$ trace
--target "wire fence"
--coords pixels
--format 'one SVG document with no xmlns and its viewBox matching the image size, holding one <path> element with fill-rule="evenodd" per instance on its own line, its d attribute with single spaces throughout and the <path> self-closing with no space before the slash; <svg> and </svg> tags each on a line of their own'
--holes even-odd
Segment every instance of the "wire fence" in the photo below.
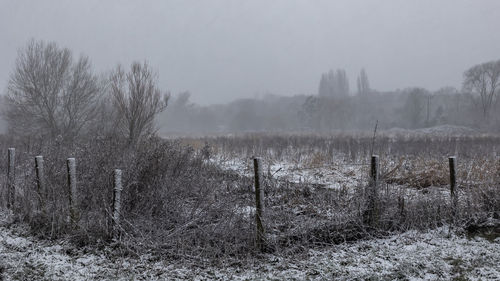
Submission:
<svg viewBox="0 0 500 281">
<path fill-rule="evenodd" d="M 381 218 L 381 203 L 380 194 L 384 191 L 383 187 L 385 183 L 381 176 L 381 168 L 378 156 L 373 155 L 368 163 L 331 163 L 320 165 L 281 167 L 266 175 L 263 171 L 265 166 L 262 158 L 252 158 L 253 165 L 246 165 L 247 170 L 252 173 L 255 199 L 255 229 L 258 251 L 265 251 L 266 233 L 264 228 L 266 224 L 265 191 L 265 185 L 263 181 L 269 179 L 268 176 L 274 177 L 278 172 L 283 171 L 290 177 L 299 172 L 349 166 L 370 168 L 367 175 L 358 180 L 358 185 L 366 187 L 363 193 L 366 197 L 366 206 L 363 211 L 362 217 L 367 225 L 376 225 Z M 108 172 L 113 174 L 113 193 L 112 200 L 106 203 L 111 207 L 107 212 L 111 226 L 109 231 L 110 237 L 118 237 L 124 230 L 124 224 L 131 228 L 134 224 L 125 217 L 121 217 L 121 192 L 131 184 L 122 184 L 122 170 L 116 169 Z M 68 157 L 66 167 L 68 197 L 60 196 L 59 200 L 67 200 L 69 208 L 61 211 L 67 211 L 67 220 L 70 225 L 76 226 L 79 212 L 76 191 L 79 187 L 76 178 L 77 171 L 83 173 L 87 171 L 78 171 L 76 164 L 78 159 Z M 12 208 L 15 204 L 16 184 L 16 152 L 15 148 L 8 148 L 6 194 L 7 207 Z M 450 157 L 448 165 L 449 173 L 448 183 L 450 187 L 449 192 L 451 210 L 455 218 L 458 207 L 459 197 L 463 194 L 460 190 L 460 180 L 457 174 L 457 162 L 455 157 Z M 42 202 L 46 202 L 47 186 L 44 171 L 47 167 L 43 165 L 43 156 L 37 155 L 31 165 L 22 165 L 27 169 L 35 169 L 37 194 Z M 405 213 L 405 200 L 399 208 L 401 213 Z M 172 230 L 171 233 L 179 232 L 181 228 Z M 268 164 L 272 162 L 268 160 Z"/>
</svg>

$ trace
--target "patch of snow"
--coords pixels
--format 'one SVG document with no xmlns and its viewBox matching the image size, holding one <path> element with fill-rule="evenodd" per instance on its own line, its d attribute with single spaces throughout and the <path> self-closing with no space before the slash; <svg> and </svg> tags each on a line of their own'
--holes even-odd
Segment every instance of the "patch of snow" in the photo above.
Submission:
<svg viewBox="0 0 500 281">
<path fill-rule="evenodd" d="M 375 239 L 335 245 L 315 250 L 311 249 L 303 256 L 299 258 L 267 255 L 261 259 L 243 266 L 229 265 L 225 267 L 201 266 L 189 266 L 185 264 L 162 260 L 157 261 L 146 255 L 136 258 L 107 256 L 97 253 L 83 253 L 76 248 L 71 255 L 65 250 L 71 246 L 53 242 L 38 240 L 32 237 L 21 237 L 11 229 L 0 225 L 0 280 L 164 280 L 331 280 L 391 280 L 395 279 L 414 280 L 446 280 L 457 278 L 472 280 L 500 280 L 500 239 L 491 242 L 479 237 L 471 239 L 453 233 L 446 227 L 424 232 L 412 231 L 382 239 Z M 251 212 L 251 208 L 241 208 L 242 211 Z"/>
<path fill-rule="evenodd" d="M 327 164 L 316 166 L 307 164 L 309 159 L 306 158 L 299 162 L 287 160 L 275 160 L 263 159 L 263 167 L 262 172 L 266 175 L 276 179 L 296 183 L 304 183 L 313 184 L 324 188 L 341 189 L 343 188 L 350 189 L 359 185 L 364 180 L 366 180 L 367 169 L 367 165 L 345 163 L 341 160 L 335 163 Z M 239 157 L 233 157 L 229 159 L 217 155 L 210 161 L 225 170 L 229 170 L 245 176 L 253 176 L 253 160 L 249 158 Z"/>
<path fill-rule="evenodd" d="M 478 134 L 479 132 L 471 128 L 462 126 L 448 125 L 441 125 L 437 126 L 425 128 L 414 129 L 414 130 L 399 128 L 392 128 L 381 132 L 386 135 L 400 136 L 417 135 L 419 134 L 424 135 L 448 136 L 452 136 L 471 135 Z"/>
<path fill-rule="evenodd" d="M 253 206 L 243 206 L 245 207 L 241 207 L 235 208 L 235 212 L 236 214 L 240 214 L 246 217 L 250 217 L 254 215 L 256 210 L 257 209 Z"/>
</svg>

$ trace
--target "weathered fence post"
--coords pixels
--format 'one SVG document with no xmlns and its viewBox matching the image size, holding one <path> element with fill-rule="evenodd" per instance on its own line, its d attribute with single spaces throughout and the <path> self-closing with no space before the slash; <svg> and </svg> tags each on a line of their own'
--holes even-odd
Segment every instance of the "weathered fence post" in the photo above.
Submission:
<svg viewBox="0 0 500 281">
<path fill-rule="evenodd" d="M 118 169 L 114 169 L 113 194 L 113 206 L 112 211 L 113 209 L 112 220 L 112 237 L 115 237 L 117 235 L 120 222 L 121 197 L 121 192 L 123 189 L 121 180 L 122 178 L 122 170 Z"/>
<path fill-rule="evenodd" d="M 379 156 L 377 155 L 372 155 L 371 160 L 371 165 L 370 176 L 373 183 L 373 186 L 376 186 L 378 183 L 378 176 L 379 176 L 378 172 L 379 160 Z"/>
<path fill-rule="evenodd" d="M 258 250 L 263 251 L 265 247 L 264 240 L 264 229 L 262 221 L 263 212 L 264 206 L 263 202 L 264 198 L 264 190 L 261 184 L 261 176 L 262 174 L 261 159 L 257 157 L 253 159 L 254 163 L 254 173 L 255 187 L 256 209 L 256 243 Z"/>
<path fill-rule="evenodd" d="M 14 185 L 15 179 L 15 148 L 8 148 L 8 160 L 7 181 L 7 208 L 10 208 L 9 209 L 14 207 L 15 195 L 15 183 Z"/>
<path fill-rule="evenodd" d="M 39 198 L 40 206 L 42 210 L 44 209 L 45 193 L 44 170 L 44 163 L 43 156 L 36 156 L 35 159 L 35 169 L 36 175 L 37 191 Z"/>
<path fill-rule="evenodd" d="M 378 219 L 377 220 L 378 214 L 378 201 L 377 203 L 378 198 L 377 194 L 378 190 L 379 172 L 379 155 L 372 155 L 371 159 L 370 174 L 370 183 L 368 189 L 368 197 L 367 208 L 365 218 L 365 222 L 372 226 L 376 224 Z"/>
<path fill-rule="evenodd" d="M 453 217 L 456 215 L 457 207 L 458 200 L 456 190 L 457 185 L 456 184 L 456 156 L 450 156 L 449 159 L 450 180 L 450 190 L 452 209 L 452 213 Z"/>
<path fill-rule="evenodd" d="M 76 224 L 77 215 L 76 206 L 76 169 L 75 158 L 68 158 L 67 161 L 67 169 L 69 196 L 69 221 L 74 227 Z"/>
</svg>

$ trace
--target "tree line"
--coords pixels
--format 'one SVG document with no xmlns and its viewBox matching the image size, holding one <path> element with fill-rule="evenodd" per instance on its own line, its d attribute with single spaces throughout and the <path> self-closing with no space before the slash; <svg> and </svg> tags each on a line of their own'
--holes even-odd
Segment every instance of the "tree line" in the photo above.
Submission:
<svg viewBox="0 0 500 281">
<path fill-rule="evenodd" d="M 147 63 L 134 62 L 125 70 L 120 64 L 107 74 L 96 74 L 88 57 L 84 55 L 75 58 L 69 49 L 59 47 L 56 43 L 30 40 L 24 48 L 20 49 L 3 98 L 2 115 L 8 126 L 8 133 L 17 136 L 34 136 L 71 142 L 80 136 L 123 136 L 132 146 L 141 139 L 159 131 L 166 134 L 247 132 L 264 131 L 330 132 L 337 130 L 371 130 L 378 119 L 381 128 L 388 129 L 395 127 L 413 129 L 448 124 L 479 128 L 490 131 L 500 131 L 500 104 L 498 100 L 500 89 L 500 60 L 475 65 L 465 71 L 462 89 L 444 87 L 434 92 L 417 87 L 385 92 L 381 92 L 371 88 L 367 73 L 363 68 L 356 79 L 357 93 L 351 94 L 347 75 L 344 69 L 331 70 L 321 75 L 317 94 L 309 95 L 283 96 L 267 94 L 261 98 L 240 99 L 224 104 L 200 106 L 190 101 L 190 94 L 187 90 L 171 98 L 169 93 L 158 88 L 158 76 Z"/>
<path fill-rule="evenodd" d="M 169 95 L 157 87 L 158 76 L 147 63 L 133 62 L 128 70 L 119 65 L 108 74 L 98 75 L 94 73 L 90 59 L 84 54 L 75 59 L 70 49 L 58 47 L 57 43 L 31 40 L 25 47 L 19 50 L 14 69 L 11 74 L 3 101 L 2 114 L 7 123 L 9 133 L 19 137 L 31 136 L 61 140 L 71 142 L 82 136 L 120 135 L 127 138 L 129 144 L 133 145 L 141 139 L 155 132 L 155 117 L 167 107 Z"/>
<path fill-rule="evenodd" d="M 454 125 L 471 127 L 486 131 L 500 132 L 500 104 L 498 100 L 500 89 L 500 60 L 475 65 L 464 72 L 462 90 L 447 86 L 435 91 L 430 91 L 420 87 L 411 87 L 393 91 L 381 92 L 371 88 L 367 72 L 362 68 L 356 80 L 357 90 L 356 94 L 350 93 L 348 78 L 344 69 L 331 70 L 321 75 L 317 94 L 311 95 L 282 96 L 267 94 L 260 98 L 246 99 L 239 99 L 227 104 L 200 106 L 190 102 L 190 92 L 184 92 L 172 98 L 171 107 L 161 114 L 162 132 L 167 134 L 247 132 L 264 131 L 330 132 L 337 130 L 372 130 L 377 119 L 382 129 L 399 128 L 413 129 L 444 125 Z"/>
</svg>

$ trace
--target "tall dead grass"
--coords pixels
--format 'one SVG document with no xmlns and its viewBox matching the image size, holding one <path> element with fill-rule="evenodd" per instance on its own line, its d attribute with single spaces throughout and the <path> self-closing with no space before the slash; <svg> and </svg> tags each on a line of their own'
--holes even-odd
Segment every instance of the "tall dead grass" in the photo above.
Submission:
<svg viewBox="0 0 500 281">
<path fill-rule="evenodd" d="M 291 138 L 265 136 L 244 138 L 220 138 L 199 140 L 197 149 L 180 141 L 170 141 L 154 138 L 144 141 L 134 148 L 128 148 L 125 142 L 114 138 L 87 140 L 77 144 L 49 143 L 34 140 L 22 142 L 1 138 L 0 174 L 5 183 L 7 147 L 15 145 L 17 149 L 15 214 L 18 220 L 30 224 L 33 233 L 46 238 L 66 238 L 83 247 L 115 245 L 117 253 L 135 255 L 147 253 L 167 259 L 182 259 L 198 262 L 208 262 L 230 260 L 244 261 L 260 254 L 255 250 L 254 197 L 252 190 L 252 178 L 222 170 L 206 159 L 212 153 L 233 153 L 245 156 L 261 155 L 270 159 L 289 159 L 301 154 L 313 164 L 326 163 L 337 157 L 347 162 L 362 161 L 366 152 L 362 145 L 368 140 L 347 137 L 340 140 L 303 136 Z M 402 144 L 388 140 L 379 145 L 390 144 L 393 155 L 381 154 L 382 173 L 377 195 L 377 221 L 368 225 L 364 215 L 370 205 L 366 189 L 368 181 L 363 180 L 353 189 L 327 189 L 306 183 L 297 184 L 274 178 L 269 173 L 264 177 L 265 199 L 264 224 L 266 232 L 266 250 L 281 255 L 294 255 L 310 248 L 379 236 L 411 229 L 425 229 L 453 223 L 463 226 L 472 220 L 497 215 L 500 209 L 500 162 L 484 153 L 467 158 L 472 149 L 460 142 L 456 145 L 468 151 L 459 150 L 459 203 L 457 212 L 452 212 L 450 198 L 447 188 L 448 175 L 446 157 L 450 140 L 402 140 Z M 112 171 L 116 168 L 123 169 L 122 222 L 117 240 L 110 240 L 109 234 L 112 193 Z M 78 211 L 76 228 L 67 221 L 69 211 L 65 161 L 67 157 L 75 157 L 77 162 L 78 194 L 76 202 Z M 34 160 L 35 155 L 44 155 L 47 189 L 40 193 L 36 190 Z M 474 145 L 485 151 L 487 146 L 496 147 L 497 142 L 487 139 L 479 139 Z M 412 144 L 419 145 L 425 153 L 417 154 L 417 149 L 406 147 Z M 466 145 L 472 139 L 464 139 Z"/>
</svg>

